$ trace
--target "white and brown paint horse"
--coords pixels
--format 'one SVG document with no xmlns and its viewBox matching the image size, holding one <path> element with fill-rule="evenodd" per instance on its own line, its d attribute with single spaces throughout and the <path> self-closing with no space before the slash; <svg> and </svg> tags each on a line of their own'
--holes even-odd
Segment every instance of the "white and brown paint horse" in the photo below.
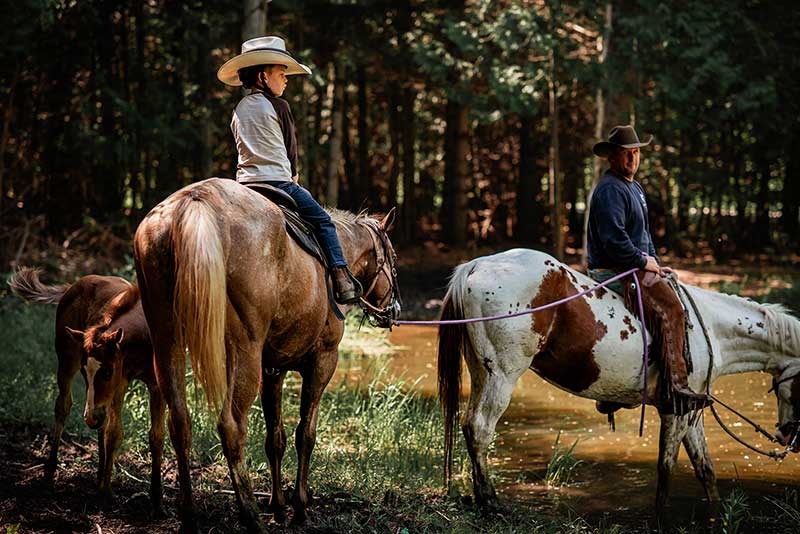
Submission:
<svg viewBox="0 0 800 534">
<path fill-rule="evenodd" d="M 507 319 L 463 325 L 441 325 L 439 331 L 439 391 L 445 414 L 445 472 L 449 480 L 458 411 L 462 355 L 466 360 L 471 380 L 471 390 L 462 428 L 473 467 L 473 480 L 476 503 L 491 506 L 497 498 L 488 474 L 487 453 L 497 422 L 508 406 L 515 383 L 528 368 L 562 389 L 585 398 L 634 405 L 642 401 L 643 341 L 639 319 L 627 310 L 620 296 L 601 287 L 596 292 L 544 311 Z M 724 375 L 753 371 L 767 371 L 777 382 L 778 438 L 785 446 L 798 430 L 800 406 L 800 322 L 776 305 L 761 305 L 745 299 L 683 285 L 697 305 L 707 327 L 714 353 L 710 382 Z M 540 306 L 581 292 L 596 282 L 540 251 L 516 249 L 471 261 L 456 268 L 443 303 L 442 320 L 495 316 Z M 658 470 L 657 507 L 660 511 L 666 503 L 670 477 L 682 442 L 713 507 L 719 499 L 714 472 L 706 445 L 702 417 L 690 426 L 688 416 L 661 415 Z M 709 352 L 702 329 L 697 326 L 688 333 L 694 366 L 688 382 L 695 392 L 706 392 Z M 648 403 L 655 403 L 658 366 L 652 364 L 648 370 Z M 690 312 L 691 323 L 698 325 L 698 318 Z"/>
<path fill-rule="evenodd" d="M 169 407 L 169 434 L 178 460 L 180 488 L 180 513 L 183 531 L 196 531 L 188 457 L 192 438 L 185 393 L 185 350 L 188 346 L 194 372 L 211 404 L 219 411 L 218 429 L 243 522 L 249 531 L 264 531 L 244 458 L 248 410 L 260 390 L 267 431 L 265 446 L 272 478 L 271 508 L 279 522 L 283 520 L 285 503 L 280 469 L 286 443 L 281 406 L 283 380 L 288 371 L 298 371 L 302 378 L 300 421 L 296 433 L 298 465 L 293 503 L 295 523 L 304 522 L 309 501 L 308 476 L 321 395 L 334 373 L 344 326 L 330 308 L 324 268 L 286 235 L 284 213 L 268 199 L 232 180 L 211 178 L 186 187 L 165 199 L 144 218 L 134 238 L 135 263 L 146 317 L 153 340 L 157 379 Z M 388 320 L 400 313 L 394 274 L 394 252 L 386 233 L 391 223 L 390 214 L 381 220 L 334 210 L 332 214 L 348 265 L 366 289 L 365 301 Z"/>
</svg>

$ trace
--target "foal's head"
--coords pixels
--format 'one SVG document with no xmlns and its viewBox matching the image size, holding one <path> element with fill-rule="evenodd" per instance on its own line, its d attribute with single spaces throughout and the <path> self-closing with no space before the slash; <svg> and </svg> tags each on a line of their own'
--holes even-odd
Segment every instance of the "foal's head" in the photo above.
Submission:
<svg viewBox="0 0 800 534">
<path fill-rule="evenodd" d="M 86 384 L 86 403 L 84 413 L 84 421 L 92 429 L 100 428 L 105 422 L 116 394 L 122 394 L 125 387 L 123 371 L 124 357 L 122 346 L 124 336 L 123 325 L 132 326 L 129 313 L 140 300 L 139 286 L 130 286 L 111 300 L 107 307 L 99 324 L 94 325 L 83 331 L 67 328 L 70 334 L 77 340 L 81 347 L 81 371 Z"/>
<path fill-rule="evenodd" d="M 107 417 L 107 413 L 122 379 L 123 357 L 121 349 L 124 333 L 121 328 L 110 330 L 100 326 L 96 326 L 84 331 L 68 329 L 72 335 L 82 343 L 81 366 L 81 371 L 86 384 L 86 403 L 84 413 L 84 419 L 87 425 L 93 429 L 99 428 L 104 424 Z"/>
</svg>

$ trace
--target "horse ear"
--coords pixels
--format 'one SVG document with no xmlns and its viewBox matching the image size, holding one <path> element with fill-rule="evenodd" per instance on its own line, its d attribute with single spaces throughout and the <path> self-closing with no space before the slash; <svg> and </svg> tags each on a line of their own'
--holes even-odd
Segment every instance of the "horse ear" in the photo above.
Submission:
<svg viewBox="0 0 800 534">
<path fill-rule="evenodd" d="M 384 217 L 379 223 L 379 227 L 380 227 L 382 231 L 387 232 L 389 231 L 394 223 L 395 219 L 396 211 L 396 207 L 393 207 Z"/>
<path fill-rule="evenodd" d="M 82 331 L 73 329 L 69 327 L 65 327 L 65 328 L 72 338 L 76 341 L 80 343 L 83 343 L 84 336 L 84 332 Z"/>
<path fill-rule="evenodd" d="M 119 328 L 112 334 L 112 338 L 115 344 L 119 345 L 122 341 L 124 337 L 124 333 L 122 329 L 120 328 Z"/>
</svg>

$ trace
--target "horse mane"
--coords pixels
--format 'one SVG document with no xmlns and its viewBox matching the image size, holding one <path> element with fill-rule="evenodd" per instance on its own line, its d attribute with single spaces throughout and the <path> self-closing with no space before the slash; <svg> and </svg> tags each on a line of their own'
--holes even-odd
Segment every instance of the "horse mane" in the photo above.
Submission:
<svg viewBox="0 0 800 534">
<path fill-rule="evenodd" d="M 114 320 L 134 307 L 140 299 L 140 293 L 139 286 L 131 284 L 128 288 L 124 290 L 112 299 L 104 311 L 101 323 L 107 328 Z"/>
<path fill-rule="evenodd" d="M 85 331 L 84 338 L 84 347 L 87 352 L 91 349 L 92 345 L 108 328 L 115 320 L 133 308 L 140 301 L 140 293 L 139 286 L 131 284 L 124 290 L 115 296 L 104 309 L 102 317 L 99 323 L 90 327 Z"/>
<path fill-rule="evenodd" d="M 787 309 L 781 304 L 766 304 L 759 304 L 765 315 L 765 327 L 768 332 L 770 342 L 772 346 L 784 353 L 800 357 L 800 320 L 789 313 Z"/>
<path fill-rule="evenodd" d="M 760 303 L 748 298 L 732 294 L 703 290 L 709 293 L 723 296 L 739 302 L 764 314 L 764 327 L 767 333 L 769 343 L 775 349 L 787 354 L 800 357 L 800 319 L 791 314 L 784 305 L 776 303 Z"/>
<path fill-rule="evenodd" d="M 330 216 L 337 229 L 346 232 L 352 236 L 356 228 L 366 226 L 378 230 L 378 222 L 375 218 L 371 216 L 365 211 L 355 214 L 349 211 L 328 207 L 324 209 Z"/>
</svg>

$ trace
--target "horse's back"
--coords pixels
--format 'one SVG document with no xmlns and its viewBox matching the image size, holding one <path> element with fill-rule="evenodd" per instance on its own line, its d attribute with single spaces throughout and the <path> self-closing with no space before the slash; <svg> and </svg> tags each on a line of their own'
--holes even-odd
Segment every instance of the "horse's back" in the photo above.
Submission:
<svg viewBox="0 0 800 534">
<path fill-rule="evenodd" d="M 639 321 L 626 309 L 620 296 L 602 288 L 596 291 L 549 309 L 512 318 L 470 325 L 470 335 L 477 349 L 489 347 L 493 351 L 516 353 L 544 378 L 569 391 L 592 398 L 626 400 L 638 391 L 637 365 L 641 365 L 641 337 Z M 525 249 L 513 249 L 508 251 L 476 259 L 458 268 L 451 283 L 459 287 L 464 317 L 485 317 L 510 314 L 542 306 L 574 296 L 596 284 L 591 279 L 543 252 Z"/>
</svg>

